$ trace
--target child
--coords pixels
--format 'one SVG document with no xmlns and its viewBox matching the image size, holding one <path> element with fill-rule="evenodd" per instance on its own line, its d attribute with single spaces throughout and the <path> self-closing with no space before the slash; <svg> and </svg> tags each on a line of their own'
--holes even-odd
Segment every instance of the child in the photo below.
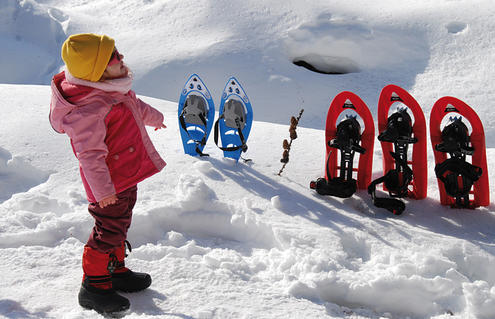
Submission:
<svg viewBox="0 0 495 319">
<path fill-rule="evenodd" d="M 82 307 L 95 310 L 101 313 L 111 313 L 127 310 L 130 306 L 129 301 L 124 297 L 116 293 L 116 290 L 132 292 L 147 288 L 152 282 L 149 274 L 133 272 L 124 266 L 126 244 L 130 247 L 126 239 L 132 216 L 132 210 L 136 201 L 137 183 L 160 171 L 166 164 L 155 149 L 145 129 L 145 124 L 159 129 L 167 127 L 163 124 L 163 115 L 158 111 L 139 99 L 131 89 L 132 77 L 127 66 L 123 62 L 123 55 L 119 53 L 115 47 L 113 39 L 105 35 L 87 34 L 77 34 L 69 37 L 63 44 L 61 53 L 67 69 L 54 76 L 51 84 L 52 94 L 49 119 L 54 130 L 60 133 L 66 133 L 70 138 L 72 148 L 79 162 L 80 173 L 89 203 L 89 211 L 96 221 L 88 241 L 84 248 L 82 263 L 84 275 L 79 294 L 79 302 Z"/>
</svg>

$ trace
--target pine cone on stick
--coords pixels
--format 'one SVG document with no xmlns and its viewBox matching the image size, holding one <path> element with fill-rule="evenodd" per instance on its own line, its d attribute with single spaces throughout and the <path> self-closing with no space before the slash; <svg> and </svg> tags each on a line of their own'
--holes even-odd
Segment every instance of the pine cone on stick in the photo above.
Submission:
<svg viewBox="0 0 495 319">
<path fill-rule="evenodd" d="M 286 138 L 283 141 L 283 145 L 282 145 L 284 150 L 283 153 L 282 158 L 280 162 L 284 163 L 278 174 L 280 176 L 289 160 L 289 154 L 291 147 L 292 141 L 298 138 L 296 131 L 297 126 L 302 115 L 304 111 L 302 108 L 297 118 L 293 116 L 291 117 L 290 122 L 290 126 L 289 130 L 290 136 L 290 142 L 288 142 Z"/>
<path fill-rule="evenodd" d="M 285 140 L 284 138 L 283 145 L 283 149 L 286 150 L 289 148 L 289 143 L 286 138 Z"/>
<path fill-rule="evenodd" d="M 286 150 L 284 150 L 282 158 L 280 161 L 283 163 L 288 163 L 289 159 L 289 152 L 286 148 Z"/>
<path fill-rule="evenodd" d="M 291 129 L 289 130 L 290 134 L 290 139 L 293 140 L 297 139 L 297 135 L 295 127 L 294 129 Z"/>
<path fill-rule="evenodd" d="M 293 116 L 291 118 L 291 128 L 293 127 L 295 128 L 298 124 L 298 120 Z"/>
</svg>

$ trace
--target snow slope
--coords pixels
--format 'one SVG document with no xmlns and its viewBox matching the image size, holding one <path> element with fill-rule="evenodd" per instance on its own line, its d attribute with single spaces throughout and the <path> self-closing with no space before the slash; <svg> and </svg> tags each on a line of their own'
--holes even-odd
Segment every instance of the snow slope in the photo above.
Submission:
<svg viewBox="0 0 495 319">
<path fill-rule="evenodd" d="M 381 87 L 393 82 L 412 92 L 427 114 L 440 96 L 453 95 L 466 101 L 481 115 L 487 134 L 490 181 L 495 175 L 491 137 L 494 133 L 489 106 L 494 90 L 489 77 L 493 68 L 493 5 L 488 1 L 382 1 L 374 2 L 314 1 L 309 5 L 293 1 L 187 1 L 121 1 L 118 6 L 109 1 L 6 0 L 0 3 L 1 82 L 0 89 L 0 269 L 0 318 L 101 318 L 97 313 L 81 309 L 76 303 L 81 275 L 80 257 L 92 224 L 75 160 L 66 136 L 55 133 L 48 122 L 49 79 L 61 64 L 57 49 L 67 34 L 86 31 L 110 33 L 136 74 L 135 89 L 142 98 L 165 114 L 167 130 L 148 133 L 168 164 L 164 171 L 141 183 L 129 239 L 134 246 L 128 264 L 136 270 L 149 272 L 154 279 L 151 288 L 139 294 L 125 294 L 132 301 L 128 318 L 495 318 L 495 282 L 494 205 L 476 210 L 455 210 L 440 206 L 430 148 L 428 199 L 407 202 L 406 211 L 400 218 L 374 207 L 365 191 L 345 200 L 318 196 L 308 188 L 309 181 L 323 175 L 324 153 L 324 120 L 330 100 L 341 90 L 352 90 L 363 98 L 376 117 L 376 103 Z M 176 116 L 177 104 L 148 96 L 176 101 L 188 74 L 198 72 L 205 80 L 217 102 L 227 77 L 235 73 L 251 98 L 256 118 L 248 143 L 250 164 L 224 160 L 210 139 L 206 148 L 210 158 L 197 158 L 183 155 Z M 281 177 L 276 175 L 281 166 L 282 140 L 288 137 L 288 120 L 302 107 L 306 108 L 291 151 L 290 161 Z M 354 71 L 343 75 L 316 74 L 291 63 L 300 57 L 327 71 Z M 375 144 L 374 177 L 382 175 L 379 144 Z"/>
<path fill-rule="evenodd" d="M 219 96 L 227 78 L 234 74 L 254 94 L 253 101 L 258 107 L 255 119 L 284 124 L 287 118 L 279 113 L 295 114 L 303 106 L 306 111 L 302 126 L 322 129 L 325 125 L 322 115 L 333 96 L 344 90 L 356 92 L 375 112 L 380 90 L 387 84 L 394 83 L 410 91 L 428 112 L 438 98 L 447 95 L 457 96 L 487 115 L 486 122 L 495 120 L 489 109 L 494 92 L 485 89 L 494 71 L 495 54 L 491 35 L 495 26 L 493 18 L 495 10 L 491 0 L 392 1 L 388 0 L 373 1 L 357 0 L 352 2 L 315 0 L 310 5 L 297 0 L 278 1 L 274 0 L 259 1 L 125 0 L 116 3 L 106 0 L 89 1 L 85 0 L 4 0 L 0 5 L 0 42 L 3 47 L 1 65 L 0 83 L 48 84 L 57 66 L 62 66 L 58 51 L 67 34 L 82 32 L 106 33 L 115 38 L 120 51 L 125 54 L 136 75 L 135 89 L 141 94 L 173 101 L 178 99 L 178 93 L 189 73 L 200 73 L 215 96 Z M 354 73 L 332 76 L 311 72 L 292 63 L 303 58 L 324 71 L 361 71 Z M 495 131 L 487 127 L 488 144 L 491 148 Z"/>
</svg>

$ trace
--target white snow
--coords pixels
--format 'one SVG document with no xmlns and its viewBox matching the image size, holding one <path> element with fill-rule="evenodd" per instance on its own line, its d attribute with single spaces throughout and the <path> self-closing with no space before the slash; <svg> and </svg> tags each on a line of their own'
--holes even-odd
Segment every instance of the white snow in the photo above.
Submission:
<svg viewBox="0 0 495 319">
<path fill-rule="evenodd" d="M 132 305 L 126 318 L 380 318 L 495 319 L 495 205 L 474 210 L 454 209 L 440 206 L 432 150 L 428 142 L 428 197 L 422 201 L 407 200 L 404 214 L 398 217 L 373 206 L 367 192 L 359 191 L 348 200 L 321 196 L 309 189 L 309 181 L 324 175 L 324 125 L 329 104 L 335 95 L 344 90 L 355 92 L 366 102 L 375 117 L 380 90 L 387 84 L 397 84 L 410 92 L 423 108 L 427 121 L 434 102 L 444 95 L 456 96 L 475 108 L 485 127 L 490 182 L 495 177 L 495 125 L 491 102 L 495 99 L 495 48 L 493 41 L 495 7 L 490 0 L 390 1 L 287 1 L 97 0 L 5 0 L 0 2 L 0 186 L 0 318 L 101 318 L 97 313 L 81 309 L 76 301 L 82 275 L 81 254 L 93 223 L 67 136 L 54 133 L 48 121 L 51 76 L 63 65 L 58 50 L 68 34 L 83 32 L 105 33 L 113 37 L 135 74 L 134 90 L 146 101 L 164 113 L 167 130 L 148 131 L 156 147 L 168 164 L 164 171 L 141 183 L 129 238 L 134 247 L 127 264 L 133 269 L 150 273 L 154 282 L 148 291 L 127 295 Z M 183 154 L 177 118 L 177 102 L 182 86 L 192 72 L 201 75 L 217 104 L 226 81 L 232 74 L 241 82 L 253 105 L 255 120 L 248 142 L 250 163 L 225 160 L 211 137 L 205 149 L 210 158 L 191 157 Z M 276 175 L 281 168 L 282 140 L 288 138 L 289 119 L 305 109 L 291 149 L 290 160 L 281 176 Z M 318 74 L 293 64 L 299 58 L 325 72 L 352 72 L 338 75 Z M 373 177 L 382 176 L 380 143 L 375 143 Z"/>
</svg>

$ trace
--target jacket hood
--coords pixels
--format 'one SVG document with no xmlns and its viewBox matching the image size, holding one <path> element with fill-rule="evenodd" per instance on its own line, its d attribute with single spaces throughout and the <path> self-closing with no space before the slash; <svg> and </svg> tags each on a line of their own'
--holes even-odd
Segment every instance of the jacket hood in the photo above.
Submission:
<svg viewBox="0 0 495 319">
<path fill-rule="evenodd" d="M 59 133 L 66 133 L 62 128 L 62 121 L 65 115 L 69 113 L 77 107 L 77 105 L 71 103 L 66 100 L 63 95 L 60 88 L 61 83 L 65 78 L 65 73 L 61 72 L 53 77 L 51 84 L 51 91 L 52 91 L 50 107 L 49 120 L 53 129 Z"/>
</svg>

